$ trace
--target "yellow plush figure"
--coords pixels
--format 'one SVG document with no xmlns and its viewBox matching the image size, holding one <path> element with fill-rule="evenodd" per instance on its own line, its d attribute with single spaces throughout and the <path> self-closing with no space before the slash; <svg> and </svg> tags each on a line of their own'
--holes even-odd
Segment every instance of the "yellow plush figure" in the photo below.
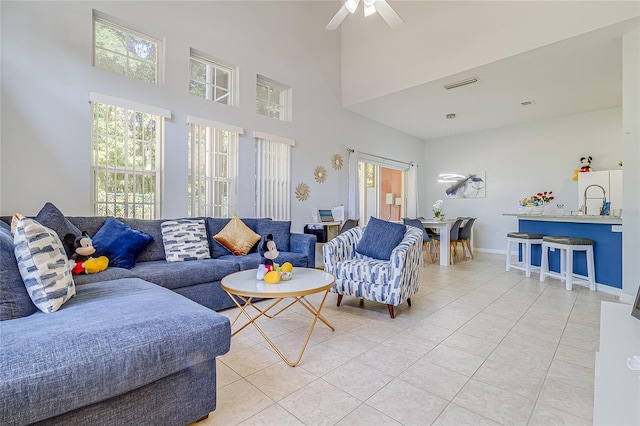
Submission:
<svg viewBox="0 0 640 426">
<path fill-rule="evenodd" d="M 578 169 L 574 169 L 573 171 L 574 173 L 574 177 L 573 175 L 572 180 L 577 181 L 578 179 L 578 175 L 580 172 Z"/>
</svg>

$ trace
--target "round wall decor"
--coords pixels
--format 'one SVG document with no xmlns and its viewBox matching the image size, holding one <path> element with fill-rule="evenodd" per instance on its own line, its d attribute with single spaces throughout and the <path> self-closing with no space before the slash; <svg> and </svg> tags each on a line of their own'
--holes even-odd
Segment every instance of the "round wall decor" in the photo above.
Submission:
<svg viewBox="0 0 640 426">
<path fill-rule="evenodd" d="M 315 180 L 319 183 L 323 183 L 326 179 L 327 173 L 327 171 L 325 167 L 321 165 L 320 165 L 315 168 L 314 172 L 314 176 Z"/>
<path fill-rule="evenodd" d="M 304 182 L 300 182 L 296 187 L 295 191 L 295 195 L 298 200 L 299 201 L 303 202 L 309 198 L 310 192 L 309 186 L 305 183 Z"/>
<path fill-rule="evenodd" d="M 335 170 L 339 170 L 342 168 L 343 164 L 343 159 L 341 155 L 339 154 L 335 154 L 332 158 L 332 165 Z"/>
</svg>

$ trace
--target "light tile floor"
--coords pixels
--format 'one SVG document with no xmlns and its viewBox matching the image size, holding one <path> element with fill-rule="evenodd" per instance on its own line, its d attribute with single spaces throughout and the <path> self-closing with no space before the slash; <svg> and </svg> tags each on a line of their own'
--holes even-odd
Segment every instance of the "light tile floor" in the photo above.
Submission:
<svg viewBox="0 0 640 426">
<path fill-rule="evenodd" d="M 504 272 L 504 255 L 478 253 L 475 258 L 447 267 L 425 263 L 421 270 L 420 292 L 412 297 L 412 308 L 405 304 L 396 308 L 396 319 L 390 319 L 386 306 L 345 296 L 340 307 L 335 307 L 336 295 L 330 293 L 322 313 L 337 329 L 332 332 L 319 321 L 300 364 L 292 369 L 283 362 L 252 326 L 232 338 L 231 351 L 218 359 L 217 408 L 201 425 L 443 425 L 592 425 L 595 353 L 598 349 L 600 301 L 617 301 L 617 297 L 578 286 L 568 293 L 560 281 L 552 279 L 540 284 L 537 273 L 526 279 L 520 271 Z M 278 317 L 259 322 L 289 359 L 295 358 L 308 330 L 310 315 L 303 308 L 295 306 Z M 232 318 L 238 309 L 221 312 Z M 321 299 L 315 295 L 308 298 L 317 304 Z"/>
</svg>

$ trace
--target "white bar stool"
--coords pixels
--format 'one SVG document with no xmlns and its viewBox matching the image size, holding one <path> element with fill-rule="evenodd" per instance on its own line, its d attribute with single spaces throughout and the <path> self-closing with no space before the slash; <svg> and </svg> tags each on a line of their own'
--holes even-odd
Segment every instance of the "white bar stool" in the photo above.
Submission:
<svg viewBox="0 0 640 426">
<path fill-rule="evenodd" d="M 526 277 L 531 277 L 531 270 L 539 270 L 540 268 L 532 265 L 531 252 L 531 246 L 534 244 L 542 245 L 544 234 L 520 232 L 511 232 L 507 234 L 506 272 L 512 268 L 524 271 Z M 514 263 L 511 258 L 511 253 L 513 248 L 520 249 L 520 245 L 523 245 L 522 262 L 517 261 Z M 515 247 L 511 246 L 515 243 Z"/>
<path fill-rule="evenodd" d="M 595 277 L 594 254 L 593 249 L 594 241 L 586 238 L 579 238 L 560 236 L 544 236 L 542 246 L 542 254 L 540 278 L 541 283 L 545 281 L 546 276 L 554 277 L 566 282 L 566 290 L 571 291 L 574 283 L 579 284 L 587 284 L 592 292 L 596 290 Z M 573 253 L 576 251 L 582 251 L 586 252 L 587 269 L 587 276 L 580 275 L 573 272 Z M 549 248 L 555 248 L 560 250 L 560 258 L 561 264 L 559 273 L 549 270 L 548 254 Z"/>
</svg>

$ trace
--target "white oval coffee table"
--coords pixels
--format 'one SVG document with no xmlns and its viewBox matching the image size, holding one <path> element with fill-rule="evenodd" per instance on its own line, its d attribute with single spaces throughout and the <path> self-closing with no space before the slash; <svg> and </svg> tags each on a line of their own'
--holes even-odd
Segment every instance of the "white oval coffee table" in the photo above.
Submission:
<svg viewBox="0 0 640 426">
<path fill-rule="evenodd" d="M 294 268 L 292 280 L 282 281 L 276 284 L 270 284 L 256 278 L 257 269 L 241 271 L 224 277 L 221 282 L 221 288 L 228 293 L 230 297 L 240 310 L 231 323 L 232 327 L 243 313 L 249 321 L 232 333 L 233 337 L 251 323 L 282 359 L 286 363 L 291 366 L 295 366 L 300 362 L 316 323 L 318 319 L 331 329 L 335 330 L 333 326 L 320 314 L 328 293 L 335 281 L 334 276 L 321 270 L 306 268 Z M 297 359 L 293 362 L 287 359 L 255 321 L 262 316 L 273 318 L 296 303 L 299 303 L 313 315 L 313 319 L 305 340 Z M 325 292 L 321 302 L 316 309 L 304 296 L 322 292 Z M 253 298 L 274 299 L 273 303 L 263 309 L 253 304 Z M 272 315 L 267 314 L 270 310 L 287 298 L 293 299 L 290 303 Z M 257 313 L 254 317 L 247 311 L 249 307 L 253 307 Z"/>
</svg>

